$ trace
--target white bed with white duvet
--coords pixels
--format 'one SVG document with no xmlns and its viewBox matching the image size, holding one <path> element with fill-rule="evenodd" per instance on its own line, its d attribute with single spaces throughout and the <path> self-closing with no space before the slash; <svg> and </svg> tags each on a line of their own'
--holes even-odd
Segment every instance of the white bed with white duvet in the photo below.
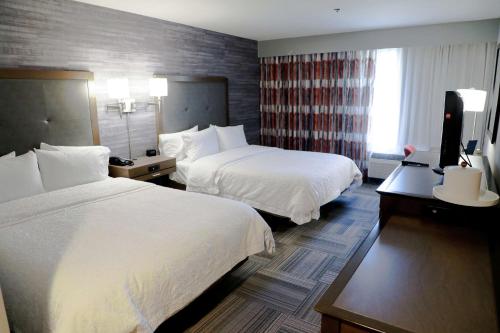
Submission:
<svg viewBox="0 0 500 333">
<path fill-rule="evenodd" d="M 196 192 L 211 194 L 244 202 L 257 209 L 289 218 L 299 225 L 319 218 L 321 206 L 335 199 L 345 190 L 354 184 L 359 184 L 363 181 L 361 172 L 352 160 L 344 156 L 333 154 L 287 150 L 247 144 L 242 125 L 223 127 L 214 126 L 198 132 L 196 127 L 183 132 L 160 135 L 160 150 L 163 155 L 175 156 L 178 160 L 176 173 L 171 176 L 173 180 L 186 185 L 186 190 Z"/>
<path fill-rule="evenodd" d="M 17 198 L 0 190 L 0 281 L 11 328 L 17 332 L 152 332 L 166 319 L 184 307 L 238 263 L 250 255 L 263 251 L 273 252 L 274 242 L 270 228 L 254 209 L 245 204 L 230 200 L 165 188 L 153 184 L 125 179 L 107 178 L 46 192 L 37 177 L 37 160 L 34 152 L 19 157 L 0 161 L 0 171 L 10 170 L 11 185 L 16 177 L 29 178 L 23 189 L 28 195 L 16 194 Z M 47 153 L 49 159 L 66 154 Z M 44 182 L 44 167 L 39 165 Z"/>
</svg>

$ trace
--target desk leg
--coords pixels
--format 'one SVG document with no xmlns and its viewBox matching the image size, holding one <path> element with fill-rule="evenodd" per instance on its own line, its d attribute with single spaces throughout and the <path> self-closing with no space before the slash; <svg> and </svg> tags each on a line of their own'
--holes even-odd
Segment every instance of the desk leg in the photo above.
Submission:
<svg viewBox="0 0 500 333">
<path fill-rule="evenodd" d="M 381 195 L 380 199 L 379 214 L 380 226 L 383 227 L 389 219 L 394 212 L 394 205 L 396 204 L 392 198 L 385 195 Z"/>
<path fill-rule="evenodd" d="M 340 321 L 337 319 L 326 315 L 322 315 L 321 320 L 321 333 L 340 333 Z"/>
<path fill-rule="evenodd" d="M 494 225 L 489 232 L 490 252 L 492 268 L 493 280 L 494 284 L 495 296 L 497 304 L 497 317 L 500 318 L 500 257 L 500 227 Z"/>
</svg>

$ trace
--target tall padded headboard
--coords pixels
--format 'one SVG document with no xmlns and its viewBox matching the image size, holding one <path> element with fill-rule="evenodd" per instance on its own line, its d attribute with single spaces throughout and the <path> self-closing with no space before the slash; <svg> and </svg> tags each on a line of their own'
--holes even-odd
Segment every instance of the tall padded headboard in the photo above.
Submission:
<svg viewBox="0 0 500 333">
<path fill-rule="evenodd" d="M 174 76 L 157 74 L 155 77 L 167 77 L 168 81 L 168 96 L 162 98 L 161 112 L 157 113 L 157 134 L 178 132 L 192 127 L 198 125 L 200 129 L 206 128 L 211 124 L 222 126 L 228 125 L 228 81 L 226 77 Z"/>
<path fill-rule="evenodd" d="M 93 73 L 84 71 L 62 71 L 15 69 L 0 69 L 0 156 L 14 150 L 19 155 L 39 146 L 40 142 L 44 142 L 56 145 L 86 145 L 99 144 L 99 135 L 95 97 L 91 93 L 89 85 L 93 80 Z"/>
</svg>

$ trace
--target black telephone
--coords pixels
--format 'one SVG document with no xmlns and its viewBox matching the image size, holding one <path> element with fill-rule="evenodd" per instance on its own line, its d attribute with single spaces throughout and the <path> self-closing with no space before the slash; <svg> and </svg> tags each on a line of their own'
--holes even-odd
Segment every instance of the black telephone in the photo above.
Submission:
<svg viewBox="0 0 500 333">
<path fill-rule="evenodd" d="M 134 164 L 135 163 L 131 160 L 126 159 L 114 156 L 113 156 L 109 158 L 109 163 L 110 165 L 121 166 L 133 166 Z"/>
</svg>

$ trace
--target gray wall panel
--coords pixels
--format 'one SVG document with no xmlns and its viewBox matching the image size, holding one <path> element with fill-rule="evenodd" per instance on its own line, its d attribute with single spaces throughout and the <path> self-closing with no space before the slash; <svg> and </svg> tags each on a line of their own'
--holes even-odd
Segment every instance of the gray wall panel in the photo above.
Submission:
<svg viewBox="0 0 500 333">
<path fill-rule="evenodd" d="M 260 124 L 259 119 L 259 72 L 256 41 L 231 36 L 179 24 L 66 0 L 0 0 L 0 67 L 47 67 L 51 68 L 87 70 L 94 72 L 101 139 L 102 144 L 109 146 L 114 154 L 128 156 L 128 147 L 125 118 L 121 119 L 117 113 L 105 111 L 105 104 L 111 102 L 106 95 L 106 79 L 116 77 L 128 77 L 132 98 L 144 103 L 148 98 L 148 79 L 155 73 L 225 76 L 229 81 L 229 100 L 230 120 L 232 124 L 244 123 L 250 143 L 258 142 Z M 156 145 L 154 113 L 141 107 L 130 119 L 133 156 L 144 155 L 146 149 Z"/>
</svg>

